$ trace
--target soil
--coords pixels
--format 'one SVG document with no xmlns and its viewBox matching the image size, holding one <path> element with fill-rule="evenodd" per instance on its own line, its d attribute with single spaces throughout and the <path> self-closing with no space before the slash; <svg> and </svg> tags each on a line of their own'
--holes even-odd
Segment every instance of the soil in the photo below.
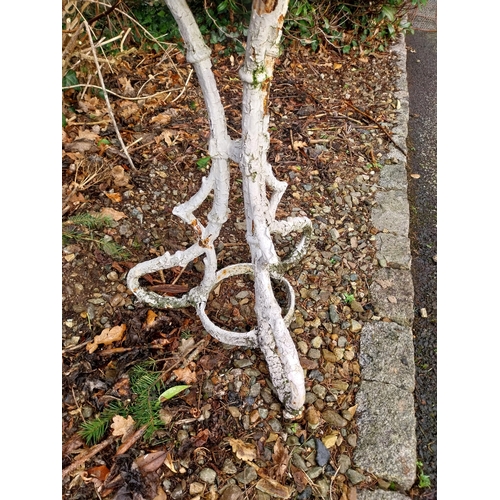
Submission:
<svg viewBox="0 0 500 500">
<path fill-rule="evenodd" d="M 63 426 L 63 499 L 132 498 L 238 498 L 239 492 L 250 498 L 268 498 L 276 489 L 295 498 L 351 499 L 356 489 L 375 487 L 378 479 L 364 471 L 364 481 L 355 485 L 347 467 L 356 443 L 355 396 L 360 379 L 357 358 L 360 326 L 374 315 L 369 294 L 372 271 L 377 264 L 370 215 L 380 167 L 389 144 L 388 134 L 397 106 L 394 90 L 395 67 L 388 53 L 350 59 L 322 48 L 315 56 L 297 46 L 285 52 L 278 61 L 270 97 L 270 158 L 276 177 L 290 184 L 279 205 L 277 218 L 303 214 L 313 220 L 314 234 L 307 256 L 285 276 L 296 292 L 296 314 L 290 328 L 306 373 L 306 412 L 295 423 L 283 419 L 281 405 L 269 380 L 266 363 L 260 352 L 221 344 L 205 332 L 194 309 L 153 310 L 137 300 L 126 286 L 127 271 L 137 263 L 188 248 L 197 237 L 171 210 L 197 192 L 210 164 L 204 165 L 209 129 L 200 86 L 181 52 L 174 47 L 167 53 L 124 52 L 110 58 L 103 71 L 115 119 L 136 168 L 132 169 L 123 153 L 104 100 L 91 90 L 65 90 L 63 107 L 69 122 L 63 130 L 63 237 L 62 260 L 63 310 L 62 422 Z M 161 375 L 162 390 L 186 383 L 190 387 L 162 404 L 161 425 L 149 436 L 120 435 L 118 419 L 94 442 L 86 443 L 80 433 L 82 424 L 103 415 L 114 401 L 129 409 L 137 397 L 131 388 L 131 369 L 151 360 L 153 372 Z M 214 290 L 206 308 L 210 319 L 227 330 L 244 331 L 254 328 L 253 285 L 249 276 L 235 276 Z M 238 165 L 231 165 L 230 216 L 217 241 L 219 267 L 251 261 L 244 228 L 244 212 Z M 212 63 L 226 111 L 230 136 L 237 138 L 241 129 L 241 87 L 237 76 L 241 60 L 235 55 L 228 57 L 216 53 Z M 175 268 L 145 276 L 142 284 L 161 294 L 180 296 L 203 279 L 203 262 L 197 259 L 184 268 Z M 280 257 L 287 256 L 299 235 L 275 240 Z M 203 224 L 210 207 L 210 196 L 195 213 Z M 118 333 L 114 340 L 93 341 L 103 333 Z M 328 457 L 325 463 L 319 454 L 326 448 Z"/>
</svg>

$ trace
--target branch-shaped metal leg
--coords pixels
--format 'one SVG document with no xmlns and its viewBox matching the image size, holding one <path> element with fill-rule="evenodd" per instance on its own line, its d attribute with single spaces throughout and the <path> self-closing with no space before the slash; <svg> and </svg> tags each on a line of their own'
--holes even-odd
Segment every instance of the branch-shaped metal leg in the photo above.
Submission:
<svg viewBox="0 0 500 500">
<path fill-rule="evenodd" d="M 161 257 L 139 264 L 129 271 L 128 286 L 139 299 L 156 308 L 172 308 L 194 306 L 207 332 L 223 343 L 261 349 L 268 364 L 271 379 L 285 410 L 285 416 L 292 417 L 301 412 L 305 399 L 304 377 L 295 346 L 288 330 L 294 312 L 295 300 L 293 288 L 282 275 L 305 255 L 313 228 L 307 217 L 292 217 L 279 221 L 275 219 L 277 207 L 288 184 L 276 179 L 267 160 L 269 144 L 267 101 L 281 29 L 288 2 L 284 0 L 254 2 L 249 32 L 245 62 L 240 72 L 243 83 L 242 139 L 234 142 L 229 138 L 224 112 L 209 59 L 210 54 L 185 0 L 165 0 L 177 21 L 188 50 L 187 60 L 194 65 L 204 96 L 210 120 L 211 135 L 209 149 L 213 162 L 209 176 L 203 179 L 201 188 L 190 200 L 174 209 L 173 213 L 192 226 L 197 236 L 197 242 L 188 249 L 171 254 L 167 252 Z M 205 311 L 210 292 L 224 279 L 240 274 L 253 274 L 255 284 L 255 309 L 257 324 L 256 329 L 244 333 L 227 331 L 217 326 L 209 319 Z M 227 218 L 229 190 L 229 158 L 238 162 L 242 173 L 247 235 L 253 262 L 237 264 L 218 271 L 214 242 Z M 183 266 L 204 254 L 205 271 L 202 282 L 180 298 L 163 297 L 140 286 L 139 280 L 142 275 L 177 266 Z M 290 255 L 284 261 L 278 258 L 271 234 L 284 236 L 293 232 L 302 233 L 302 238 Z M 193 214 L 212 191 L 214 192 L 213 207 L 208 217 L 208 223 L 205 228 Z M 284 318 L 273 291 L 273 281 L 278 282 L 287 293 L 287 309 Z M 267 199 L 267 188 L 271 195 Z"/>
</svg>

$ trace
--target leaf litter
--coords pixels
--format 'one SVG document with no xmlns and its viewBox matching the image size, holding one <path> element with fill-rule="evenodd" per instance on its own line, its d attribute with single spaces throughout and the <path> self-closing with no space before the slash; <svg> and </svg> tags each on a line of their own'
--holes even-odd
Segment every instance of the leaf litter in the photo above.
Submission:
<svg viewBox="0 0 500 500">
<path fill-rule="evenodd" d="M 197 191 L 210 164 L 199 165 L 207 156 L 208 122 L 201 91 L 181 53 L 172 47 L 169 57 L 137 51 L 120 53 L 102 68 L 112 108 L 137 170 L 131 172 L 112 128 L 104 100 L 88 92 L 64 91 L 67 118 L 62 147 L 63 221 L 77 214 L 106 214 L 113 224 L 94 230 L 95 236 L 127 249 L 127 258 L 109 255 L 98 244 L 87 240 L 63 246 L 63 491 L 66 499 L 117 498 L 130 490 L 147 499 L 187 495 L 191 483 L 208 479 L 205 496 L 216 499 L 230 484 L 246 491 L 249 498 L 257 498 L 260 492 L 283 499 L 300 493 L 305 498 L 352 498 L 354 489 L 344 471 L 339 472 L 339 460 L 351 459 L 356 442 L 355 395 L 360 381 L 357 355 L 360 337 L 355 324 L 369 320 L 374 314 L 369 295 L 370 275 L 376 261 L 370 212 L 382 162 L 390 141 L 384 132 L 395 119 L 394 70 L 389 53 L 358 60 L 337 56 L 322 49 L 313 58 L 298 46 L 279 59 L 270 98 L 270 158 L 278 179 L 289 182 L 276 216 L 305 215 L 313 219 L 314 235 L 309 253 L 287 277 L 297 294 L 297 308 L 290 328 L 306 375 L 306 412 L 295 423 L 284 420 L 261 352 L 223 345 L 207 335 L 193 309 L 154 311 L 136 301 L 126 286 L 126 272 L 137 263 L 193 244 L 195 236 L 171 211 Z M 91 449 L 77 436 L 82 422 L 99 416 L 114 401 L 128 402 L 127 377 L 132 366 L 153 359 L 167 389 L 185 384 L 186 388 L 162 403 L 162 427 L 145 441 L 143 428 L 128 428 L 131 417 L 118 416 L 102 442 Z M 225 329 L 252 329 L 252 286 L 241 277 L 235 277 L 211 295 L 206 312 Z M 249 261 L 238 167 L 231 165 L 230 217 L 217 240 L 219 267 Z M 241 132 L 241 88 L 237 83 L 238 57 L 227 58 L 218 54 L 216 74 L 233 139 Z M 181 295 L 202 280 L 203 262 L 199 259 L 185 266 L 144 276 L 144 284 L 170 295 Z M 280 256 L 290 253 L 295 243 L 292 237 L 275 240 Z M 371 488 L 377 480 L 365 472 L 365 480 L 355 488 Z M 209 199 L 196 212 L 205 221 L 210 207 Z M 258 474 L 247 483 L 243 473 L 250 464 Z M 355 295 L 355 302 L 345 303 L 346 295 Z M 214 471 L 216 478 L 210 483 L 208 470 Z"/>
</svg>

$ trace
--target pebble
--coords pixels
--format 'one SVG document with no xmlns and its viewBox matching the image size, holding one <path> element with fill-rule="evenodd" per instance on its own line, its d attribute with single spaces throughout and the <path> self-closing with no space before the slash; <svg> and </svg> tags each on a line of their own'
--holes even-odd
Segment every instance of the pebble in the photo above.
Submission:
<svg viewBox="0 0 500 500">
<path fill-rule="evenodd" d="M 247 466 L 243 471 L 235 476 L 235 477 L 239 483 L 246 485 L 258 478 L 257 473 L 253 467 L 249 466 Z"/>
<path fill-rule="evenodd" d="M 333 410 L 332 409 L 328 409 L 323 411 L 321 415 L 324 420 L 328 423 L 336 427 L 344 427 L 347 425 L 348 421 L 345 419 L 339 414 Z"/>
<path fill-rule="evenodd" d="M 296 499 L 299 500 L 307 500 L 310 498 L 311 498 L 313 492 L 311 486 L 309 485 L 307 485 L 303 491 L 297 495 Z"/>
<path fill-rule="evenodd" d="M 351 483 L 354 485 L 358 484 L 366 479 L 365 476 L 353 469 L 350 469 L 346 471 L 346 475 Z"/>
<path fill-rule="evenodd" d="M 235 484 L 231 484 L 225 488 L 219 500 L 241 500 L 244 498 L 244 494 L 242 490 Z"/>
<path fill-rule="evenodd" d="M 344 454 L 341 454 L 338 459 L 338 465 L 339 471 L 341 474 L 345 474 L 350 467 L 351 465 L 351 461 L 349 456 Z"/>
<path fill-rule="evenodd" d="M 192 495 L 197 495 L 203 492 L 205 488 L 205 487 L 202 483 L 196 482 L 194 482 L 190 484 L 189 489 L 189 493 Z"/>
<path fill-rule="evenodd" d="M 319 438 L 315 438 L 316 448 L 316 463 L 321 467 L 325 466 L 329 461 L 330 459 L 330 453 L 328 449 L 325 445 Z"/>
<path fill-rule="evenodd" d="M 331 304 L 329 307 L 329 315 L 331 323 L 335 324 L 340 322 L 340 318 L 337 312 L 335 305 Z"/>
<path fill-rule="evenodd" d="M 307 354 L 309 358 L 314 359 L 318 359 L 321 357 L 321 353 L 319 349 L 311 348 L 310 350 L 309 348 L 308 354 Z"/>
<path fill-rule="evenodd" d="M 323 341 L 322 337 L 318 336 L 317 336 L 312 340 L 311 344 L 313 348 L 318 349 L 320 348 L 323 343 Z"/>
<path fill-rule="evenodd" d="M 214 484 L 216 479 L 217 475 L 216 471 L 210 468 L 203 468 L 200 472 L 199 477 L 201 480 L 208 484 Z"/>
<path fill-rule="evenodd" d="M 223 465 L 222 470 L 224 473 L 229 475 L 233 475 L 237 473 L 237 469 L 235 465 L 231 459 L 226 459 Z"/>
<path fill-rule="evenodd" d="M 323 472 L 323 467 L 319 466 L 318 467 L 314 467 L 310 468 L 307 472 L 307 476 L 311 479 L 315 479 L 319 477 Z"/>
<path fill-rule="evenodd" d="M 312 390 L 319 398 L 324 399 L 326 395 L 327 391 L 327 390 L 324 386 L 317 384 L 314 386 L 313 386 Z"/>
<path fill-rule="evenodd" d="M 350 328 L 351 332 L 356 333 L 360 332 L 362 328 L 362 325 L 357 321 L 353 319 L 352 321 L 351 319 L 351 326 Z"/>
</svg>

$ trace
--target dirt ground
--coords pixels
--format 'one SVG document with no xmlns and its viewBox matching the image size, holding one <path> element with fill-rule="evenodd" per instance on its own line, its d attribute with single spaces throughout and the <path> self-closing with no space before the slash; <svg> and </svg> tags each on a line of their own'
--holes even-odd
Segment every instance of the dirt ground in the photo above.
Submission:
<svg viewBox="0 0 500 500">
<path fill-rule="evenodd" d="M 269 379 L 265 361 L 260 352 L 223 345 L 206 333 L 193 309 L 153 310 L 135 298 L 126 287 L 127 270 L 140 262 L 188 247 L 196 240 L 190 229 L 171 210 L 196 193 L 211 164 L 207 161 L 208 120 L 196 76 L 180 51 L 174 48 L 167 52 L 145 53 L 135 50 L 119 53 L 102 66 L 114 116 L 137 170 L 132 169 L 122 151 L 104 101 L 94 88 L 65 90 L 63 106 L 68 122 L 63 129 L 62 375 L 63 498 L 72 500 L 106 498 L 311 498 L 352 499 L 358 489 L 374 487 L 378 479 L 365 472 L 365 481 L 356 484 L 349 461 L 356 443 L 355 396 L 359 381 L 358 346 L 360 326 L 374 315 L 368 290 L 371 273 L 376 263 L 370 212 L 397 102 L 393 95 L 394 68 L 387 53 L 353 59 L 324 50 L 314 57 L 299 48 L 283 53 L 276 68 L 270 103 L 271 162 L 277 178 L 290 184 L 280 203 L 277 218 L 303 214 L 313 220 L 314 234 L 307 256 L 286 275 L 296 294 L 296 316 L 290 327 L 306 376 L 307 403 L 303 415 L 294 422 L 286 421 Z M 224 282 L 213 293 L 206 310 L 211 320 L 225 329 L 243 332 L 254 327 L 252 279 L 238 276 Z M 238 165 L 231 166 L 230 216 L 217 242 L 219 268 L 251 260 L 245 238 L 243 203 Z M 215 50 L 213 62 L 232 138 L 240 136 L 241 87 L 237 77 L 241 59 L 219 56 Z M 143 277 L 143 285 L 161 294 L 180 296 L 202 280 L 204 263 L 197 259 L 185 268 L 174 268 Z M 160 392 L 183 384 L 190 387 L 162 403 L 160 410 L 142 425 L 135 411 L 138 407 L 137 370 L 139 366 L 155 379 L 145 399 L 156 404 Z M 82 424 L 89 426 L 98 417 L 107 422 L 90 442 L 81 436 Z M 299 235 L 275 240 L 280 256 L 290 253 Z M 196 212 L 203 223 L 210 208 L 210 196 Z"/>
</svg>

